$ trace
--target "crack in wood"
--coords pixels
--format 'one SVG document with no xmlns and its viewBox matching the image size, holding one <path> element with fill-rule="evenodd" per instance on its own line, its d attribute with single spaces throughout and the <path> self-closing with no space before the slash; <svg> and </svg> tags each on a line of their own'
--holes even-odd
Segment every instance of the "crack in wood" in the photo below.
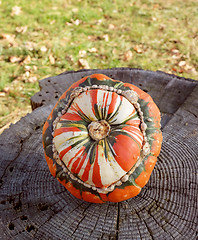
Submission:
<svg viewBox="0 0 198 240">
<path fill-rule="evenodd" d="M 142 218 L 139 214 L 137 210 L 135 210 L 136 215 L 137 215 L 141 222 L 142 221 L 143 221 L 147 229 L 151 239 L 154 240 L 153 233 L 151 229 L 150 229 L 148 225 L 144 219 L 145 218 Z"/>
<path fill-rule="evenodd" d="M 118 203 L 117 210 L 117 219 L 116 232 L 116 238 L 114 239 L 118 240 L 119 238 L 119 234 L 120 220 L 120 203 Z"/>
</svg>

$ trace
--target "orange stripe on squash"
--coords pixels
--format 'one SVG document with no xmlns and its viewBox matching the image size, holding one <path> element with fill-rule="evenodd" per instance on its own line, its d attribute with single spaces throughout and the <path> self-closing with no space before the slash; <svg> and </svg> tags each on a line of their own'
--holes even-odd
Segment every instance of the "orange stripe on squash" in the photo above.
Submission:
<svg viewBox="0 0 198 240">
<path fill-rule="evenodd" d="M 136 186 L 132 185 L 134 186 L 127 186 L 123 189 L 116 188 L 115 190 L 108 195 L 108 201 L 114 202 L 118 202 L 123 201 L 136 196 L 140 193 L 141 189 L 140 187 Z"/>
<path fill-rule="evenodd" d="M 124 188 L 124 189 L 117 187 L 111 193 L 105 194 L 99 193 L 100 197 L 93 192 L 85 191 L 81 191 L 75 188 L 71 181 L 66 184 L 65 180 L 62 181 L 58 179 L 60 183 L 64 185 L 67 190 L 76 197 L 84 200 L 90 202 L 98 203 L 102 203 L 106 201 L 117 202 L 123 201 L 138 195 L 142 188 L 148 181 L 157 159 L 156 156 L 158 156 L 160 152 L 162 139 L 162 135 L 160 131 L 160 113 L 158 108 L 152 99 L 150 95 L 133 85 L 128 83 L 123 83 L 124 86 L 129 88 L 136 92 L 148 107 L 148 112 L 145 112 L 144 118 L 145 122 L 147 118 L 151 118 L 153 120 L 154 126 L 152 124 L 153 129 L 150 129 L 151 132 L 149 137 L 153 138 L 154 140 L 151 147 L 151 153 L 155 156 L 149 156 L 145 163 L 145 170 L 139 175 L 135 181 L 138 186 L 131 185 Z M 140 153 L 140 151 L 137 145 L 134 140 L 125 135 L 119 134 L 115 137 L 115 141 L 113 146 L 116 156 L 120 156 L 116 159 L 121 167 L 127 171 L 133 166 L 137 159 Z M 59 99 L 49 116 L 47 120 L 52 120 L 53 112 L 58 108 L 60 99 L 65 99 L 68 92 L 77 87 L 86 81 L 88 77 L 90 78 L 94 78 L 98 80 L 98 85 L 104 85 L 108 84 L 104 79 L 109 79 L 113 82 L 119 83 L 119 81 L 110 78 L 102 74 L 92 74 L 94 75 L 87 76 L 81 79 L 72 85 Z M 45 154 L 46 160 L 52 175 L 56 177 L 56 166 L 50 158 Z M 83 120 L 76 114 L 68 114 L 66 113 L 61 120 L 78 121 Z M 88 178 L 88 174 L 91 167 L 90 161 L 86 164 L 83 175 L 81 178 L 85 183 Z M 117 94 L 113 92 L 111 104 L 108 109 L 109 114 L 113 112 L 115 103 L 116 103 Z M 79 166 L 77 163 L 78 158 L 73 164 L 72 170 L 77 174 L 82 166 L 82 162 Z M 49 127 L 49 122 L 46 122 L 43 128 L 43 135 Z M 97 164 L 95 164 L 94 173 L 95 175 L 99 175 L 98 168 Z M 77 131 L 77 129 L 68 127 L 67 130 L 71 131 L 72 130 Z M 107 103 L 107 97 L 102 106 L 104 108 Z M 60 152 L 60 157 L 62 158 L 66 152 Z M 136 125 L 134 126 L 139 126 L 139 121 L 136 122 L 132 124 Z M 101 185 L 97 180 L 93 180 L 97 185 Z M 95 113 L 94 108 L 92 109 L 93 113 Z M 130 120 L 126 123 L 130 124 Z M 59 135 L 59 132 L 54 133 Z M 97 91 L 95 90 L 88 90 L 91 91 Z M 69 147 L 65 150 L 68 151 Z M 138 132 L 134 132 L 138 135 Z M 131 148 L 133 151 L 130 152 Z M 47 139 L 43 139 L 44 141 Z"/>
<path fill-rule="evenodd" d="M 90 193 L 92 192 L 84 191 L 86 192 L 82 192 L 82 199 L 88 202 L 97 203 L 104 203 L 99 197 L 94 194 Z"/>
<path fill-rule="evenodd" d="M 151 149 L 151 153 L 155 156 L 157 157 L 160 153 L 161 149 L 161 147 L 162 139 L 163 139 L 161 131 L 159 132 L 154 132 L 156 133 L 152 134 L 152 138 L 154 138 L 153 145 L 152 143 Z"/>
<path fill-rule="evenodd" d="M 142 171 L 142 172 L 135 180 L 136 184 L 138 184 L 141 188 L 145 186 L 147 183 L 153 170 L 157 160 L 157 157 L 153 156 L 149 156 L 147 160 L 145 162 L 145 170 L 147 171 Z"/>
<path fill-rule="evenodd" d="M 140 150 L 136 142 L 130 137 L 123 135 L 120 134 L 115 137 L 116 142 L 114 143 L 113 148 L 115 152 L 115 158 L 118 163 L 122 168 L 126 172 L 130 170 L 133 166 L 137 160 L 137 159 L 140 154 Z"/>
<path fill-rule="evenodd" d="M 59 178 L 58 180 L 70 193 L 74 196 L 79 199 L 82 199 L 80 192 L 80 190 L 76 189 L 71 182 L 67 182 L 66 184 L 65 180 L 61 181 Z"/>
</svg>

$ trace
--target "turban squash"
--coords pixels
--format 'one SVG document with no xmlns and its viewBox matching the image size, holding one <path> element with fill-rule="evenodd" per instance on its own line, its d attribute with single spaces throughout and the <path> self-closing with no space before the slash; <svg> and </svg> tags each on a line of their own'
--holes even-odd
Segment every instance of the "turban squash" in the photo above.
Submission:
<svg viewBox="0 0 198 240">
<path fill-rule="evenodd" d="M 161 149 L 162 135 L 160 128 L 160 112 L 150 95 L 135 86 L 131 84 L 112 79 L 102 74 L 93 74 L 93 75 L 85 77 L 73 84 L 59 99 L 49 116 L 43 128 L 43 144 L 45 156 L 50 172 L 72 194 L 76 197 L 89 202 L 102 203 L 107 201 L 118 202 L 134 197 L 138 194 L 148 181 Z"/>
</svg>

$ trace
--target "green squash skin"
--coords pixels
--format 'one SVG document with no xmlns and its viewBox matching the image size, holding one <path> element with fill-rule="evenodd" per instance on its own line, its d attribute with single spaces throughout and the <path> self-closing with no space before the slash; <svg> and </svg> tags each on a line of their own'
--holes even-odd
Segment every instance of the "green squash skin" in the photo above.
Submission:
<svg viewBox="0 0 198 240">
<path fill-rule="evenodd" d="M 52 146 L 52 142 L 53 136 L 52 137 L 53 127 L 53 121 L 58 117 L 58 112 L 62 111 L 67 103 L 74 88 L 71 87 L 69 91 L 66 93 L 66 97 L 63 99 L 59 99 L 58 103 L 53 111 L 52 118 L 47 120 L 49 126 L 43 134 L 43 139 L 44 149 L 47 156 L 52 160 L 54 165 L 56 165 L 56 177 L 62 181 L 66 180 L 65 181 L 66 183 L 71 182 L 74 187 L 79 190 L 81 195 L 85 191 L 89 192 L 97 196 L 101 199 L 100 195 L 97 191 L 87 187 L 77 182 L 70 178 L 67 174 L 63 172 L 62 168 L 55 160 L 53 156 Z M 151 147 L 154 143 L 154 138 L 152 137 L 155 132 L 160 132 L 160 128 L 156 128 L 154 123 L 154 119 L 149 114 L 148 102 L 144 100 L 139 98 L 138 101 L 140 105 L 144 117 L 144 121 L 147 125 L 146 133 L 148 141 Z M 113 87 L 117 89 L 121 89 L 123 91 L 130 90 L 130 88 L 124 86 L 124 83 L 117 80 L 113 80 L 109 79 L 99 80 L 96 78 L 92 78 L 88 77 L 88 78 L 78 85 L 78 87 L 83 87 L 95 85 L 106 85 L 110 87 Z M 152 154 L 147 155 L 140 164 L 129 177 L 128 181 L 124 182 L 121 186 L 116 186 L 115 189 L 123 189 L 127 186 L 133 185 L 138 186 L 135 181 L 140 174 L 144 171 L 146 172 L 144 163 Z M 148 118 L 152 119 L 152 121 L 147 121 Z M 106 194 L 107 196 L 112 192 Z"/>
</svg>

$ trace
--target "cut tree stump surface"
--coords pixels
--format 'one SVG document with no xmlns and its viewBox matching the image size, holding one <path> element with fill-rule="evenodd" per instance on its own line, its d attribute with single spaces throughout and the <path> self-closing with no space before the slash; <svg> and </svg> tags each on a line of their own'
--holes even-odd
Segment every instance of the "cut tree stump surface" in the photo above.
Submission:
<svg viewBox="0 0 198 240">
<path fill-rule="evenodd" d="M 193 80 L 166 74 L 162 72 L 155 72 L 124 68 L 96 70 L 83 70 L 76 72 L 66 72 L 58 76 L 45 79 L 40 82 L 41 91 L 32 97 L 31 102 L 34 111 L 3 132 L 0 137 L 0 182 L 1 186 L 0 197 L 1 216 L 0 221 L 0 239 L 28 240 L 33 239 L 43 240 L 86 239 L 131 240 L 136 239 L 152 239 L 161 240 L 180 239 L 193 240 L 197 239 L 198 190 L 198 82 Z M 71 84 L 83 77 L 95 73 L 102 73 L 112 78 L 131 83 L 141 88 L 150 94 L 160 109 L 162 116 L 163 144 L 161 152 L 148 184 L 144 187 L 139 195 L 129 200 L 119 203 L 112 203 L 96 204 L 85 202 L 74 197 L 55 179 L 51 175 L 44 157 L 42 145 L 42 127 L 58 98 Z"/>
</svg>

